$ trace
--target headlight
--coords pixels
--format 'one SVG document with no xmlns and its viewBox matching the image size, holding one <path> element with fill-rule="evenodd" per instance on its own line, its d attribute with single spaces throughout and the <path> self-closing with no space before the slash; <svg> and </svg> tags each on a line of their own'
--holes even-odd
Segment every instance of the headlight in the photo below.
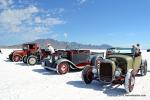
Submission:
<svg viewBox="0 0 150 100">
<path fill-rule="evenodd" d="M 120 73 L 122 73 L 120 68 L 117 68 L 115 72 L 115 76 L 118 77 L 122 74 Z"/>
<path fill-rule="evenodd" d="M 92 71 L 92 73 L 96 74 L 97 73 L 97 69 L 93 68 Z"/>
</svg>

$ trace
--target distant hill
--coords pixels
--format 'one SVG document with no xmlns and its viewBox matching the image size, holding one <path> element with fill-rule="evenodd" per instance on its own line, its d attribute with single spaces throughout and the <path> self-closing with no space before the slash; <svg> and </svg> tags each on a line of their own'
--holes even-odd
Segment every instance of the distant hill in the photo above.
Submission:
<svg viewBox="0 0 150 100">
<path fill-rule="evenodd" d="M 51 43 L 54 48 L 59 49 L 67 49 L 65 48 L 70 49 L 80 49 L 78 48 L 83 49 L 104 49 L 112 47 L 113 46 L 111 46 L 107 44 L 98 45 L 94 45 L 88 44 L 89 45 L 85 44 L 82 44 L 74 42 L 69 42 L 59 41 L 52 39 L 40 39 L 36 40 L 28 43 L 37 43 L 41 45 L 42 46 L 46 45 L 46 43 Z M 21 44 L 17 44 L 19 45 L 5 46 L 1 46 L 1 48 L 21 48 Z"/>
</svg>

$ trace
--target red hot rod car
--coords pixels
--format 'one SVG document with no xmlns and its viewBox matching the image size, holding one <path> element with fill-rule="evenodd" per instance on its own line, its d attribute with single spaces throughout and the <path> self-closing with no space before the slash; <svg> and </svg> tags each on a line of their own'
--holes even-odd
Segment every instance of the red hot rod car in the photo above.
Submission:
<svg viewBox="0 0 150 100">
<path fill-rule="evenodd" d="M 28 44 L 23 44 L 22 46 L 22 50 L 16 50 L 12 52 L 9 56 L 9 59 L 12 61 L 17 62 L 22 60 L 24 56 L 28 55 L 26 54 L 30 52 L 31 53 L 36 52 L 39 48 L 39 46 L 35 43 L 30 43 Z"/>
</svg>

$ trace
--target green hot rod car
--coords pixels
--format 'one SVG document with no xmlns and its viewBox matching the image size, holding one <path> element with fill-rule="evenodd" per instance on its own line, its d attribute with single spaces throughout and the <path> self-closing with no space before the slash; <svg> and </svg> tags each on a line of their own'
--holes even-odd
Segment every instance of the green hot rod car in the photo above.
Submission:
<svg viewBox="0 0 150 100">
<path fill-rule="evenodd" d="M 131 52 L 129 53 L 118 53 L 110 55 L 105 59 L 104 59 L 97 57 L 93 60 L 93 66 L 87 66 L 83 69 L 82 74 L 82 78 L 85 83 L 88 84 L 92 82 L 92 80 L 97 80 L 101 82 L 113 84 L 113 85 L 120 84 L 124 84 L 126 92 L 131 92 L 133 89 L 135 82 L 135 77 L 139 71 L 142 76 L 146 75 L 147 71 L 147 61 L 142 59 L 141 53 L 138 54 L 140 55 L 134 56 Z"/>
</svg>

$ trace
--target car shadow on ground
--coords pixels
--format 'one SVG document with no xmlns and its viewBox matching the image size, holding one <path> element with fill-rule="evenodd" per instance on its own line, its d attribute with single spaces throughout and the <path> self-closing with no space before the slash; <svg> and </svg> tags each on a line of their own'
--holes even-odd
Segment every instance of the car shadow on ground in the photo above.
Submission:
<svg viewBox="0 0 150 100">
<path fill-rule="evenodd" d="M 54 71 L 43 69 L 33 69 L 32 71 L 39 73 L 43 75 L 59 75 Z"/>
<path fill-rule="evenodd" d="M 109 84 L 105 84 L 95 81 L 94 81 L 90 84 L 86 85 L 83 81 L 71 81 L 67 82 L 67 84 L 72 85 L 78 88 L 80 88 L 93 89 L 97 91 L 101 91 L 108 96 L 124 96 L 126 93 L 125 89 L 121 88 L 118 88 L 120 87 L 116 85 L 116 87 L 112 86 Z"/>
<path fill-rule="evenodd" d="M 23 66 L 24 66 L 28 67 L 28 65 L 22 62 L 18 63 L 20 62 L 17 62 L 16 65 Z"/>
<path fill-rule="evenodd" d="M 6 62 L 13 62 L 11 60 L 7 59 L 3 60 Z"/>
</svg>

